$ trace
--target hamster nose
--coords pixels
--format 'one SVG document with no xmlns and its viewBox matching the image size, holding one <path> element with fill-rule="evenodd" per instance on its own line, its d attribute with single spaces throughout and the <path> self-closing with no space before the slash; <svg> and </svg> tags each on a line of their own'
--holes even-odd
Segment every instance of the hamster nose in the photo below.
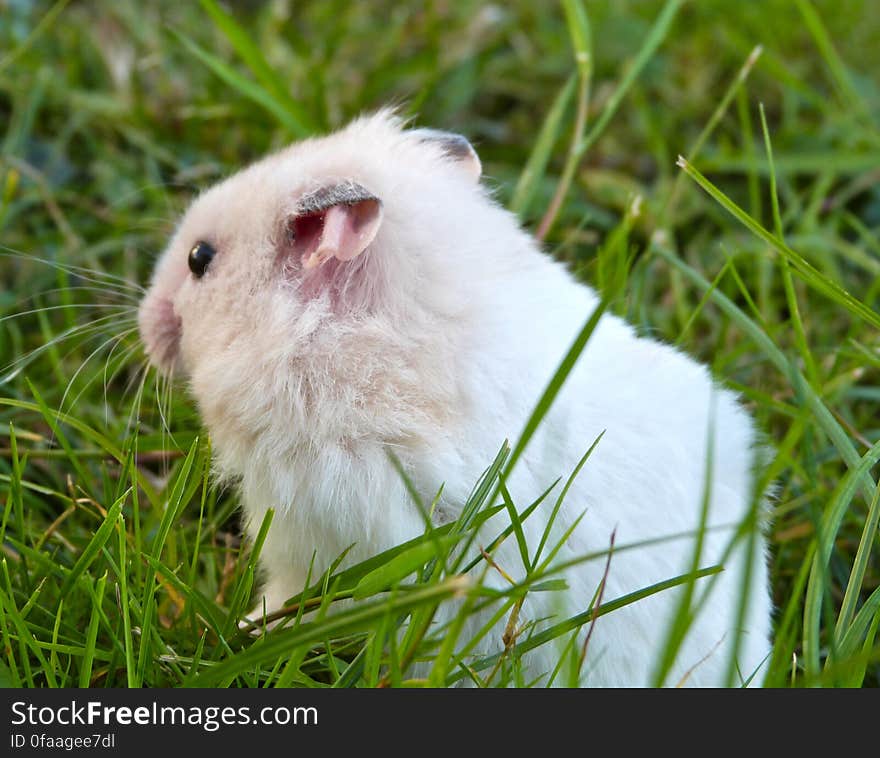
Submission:
<svg viewBox="0 0 880 758">
<path fill-rule="evenodd" d="M 141 305 L 139 312 L 139 324 L 141 339 L 151 363 L 162 372 L 171 373 L 177 361 L 181 334 L 181 319 L 174 309 L 173 302 L 168 298 L 148 295 Z"/>
</svg>

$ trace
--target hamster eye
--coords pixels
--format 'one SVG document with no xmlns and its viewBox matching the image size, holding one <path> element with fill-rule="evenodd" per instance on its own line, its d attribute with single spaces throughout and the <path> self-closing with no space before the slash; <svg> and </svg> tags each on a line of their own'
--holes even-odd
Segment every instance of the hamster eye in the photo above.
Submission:
<svg viewBox="0 0 880 758">
<path fill-rule="evenodd" d="M 188 258 L 188 264 L 191 271 L 197 278 L 201 278 L 204 274 L 209 264 L 217 252 L 209 243 L 203 241 L 199 241 L 191 248 Z"/>
</svg>

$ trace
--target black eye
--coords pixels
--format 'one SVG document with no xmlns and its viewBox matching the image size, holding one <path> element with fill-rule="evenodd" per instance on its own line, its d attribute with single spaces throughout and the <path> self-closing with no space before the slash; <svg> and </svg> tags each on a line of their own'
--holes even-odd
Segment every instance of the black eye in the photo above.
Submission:
<svg viewBox="0 0 880 758">
<path fill-rule="evenodd" d="M 204 274 L 209 264 L 215 255 L 216 251 L 211 245 L 203 241 L 198 241 L 190 251 L 188 258 L 188 264 L 191 271 L 197 278 L 201 278 Z"/>
</svg>

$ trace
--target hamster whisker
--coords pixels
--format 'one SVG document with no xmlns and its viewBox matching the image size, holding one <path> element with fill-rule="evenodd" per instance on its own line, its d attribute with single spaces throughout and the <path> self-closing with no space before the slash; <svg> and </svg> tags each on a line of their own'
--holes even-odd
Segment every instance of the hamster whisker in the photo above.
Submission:
<svg viewBox="0 0 880 758">
<path fill-rule="evenodd" d="M 112 335 L 105 340 L 82 361 L 77 369 L 72 375 L 66 387 L 59 405 L 59 413 L 63 412 L 66 398 L 77 378 L 92 358 L 105 349 L 108 344 L 113 343 L 116 345 L 129 334 L 136 331 L 136 327 L 132 327 L 122 332 Z M 97 373 L 89 379 L 71 403 L 71 407 L 75 406 L 78 400 L 99 375 Z M 106 385 L 105 387 L 105 402 L 106 400 Z"/>
<path fill-rule="evenodd" d="M 113 308 L 119 313 L 136 313 L 136 306 L 123 304 L 113 304 L 73 303 L 73 304 L 45 306 L 24 311 L 21 311 L 0 317 L 0 323 L 35 314 L 70 308 L 77 308 L 82 309 L 86 308 L 107 309 Z"/>
<path fill-rule="evenodd" d="M 124 290 L 128 290 L 136 294 L 142 294 L 146 291 L 144 287 L 121 276 L 78 265 L 63 263 L 34 255 L 25 253 L 0 244 L 0 257 L 16 258 L 21 260 L 37 262 L 80 277 L 85 280 L 96 284 L 111 285 Z"/>
<path fill-rule="evenodd" d="M 123 389 L 122 398 L 124 400 L 138 381 L 139 377 L 141 385 L 145 382 L 146 376 L 151 368 L 148 359 L 144 358 L 136 368 L 136 369 L 129 378 Z"/>
<path fill-rule="evenodd" d="M 97 308 L 122 307 L 136 310 L 140 299 L 133 293 L 126 292 L 100 286 L 75 285 L 67 287 L 48 289 L 23 298 L 11 306 L 12 312 L 0 320 L 12 319 L 21 316 L 29 315 L 46 310 L 62 309 L 67 307 L 80 308 L 96 307 Z M 35 306 L 29 310 L 20 310 L 31 304 L 39 303 L 41 298 L 46 298 L 63 292 L 67 294 L 74 292 L 86 292 L 95 297 L 95 301 L 84 303 L 73 303 L 48 306 Z M 117 302 L 97 302 L 98 297 Z"/>
<path fill-rule="evenodd" d="M 120 318 L 131 311 L 126 309 L 121 312 L 114 312 L 100 317 L 86 324 L 78 324 L 66 330 L 8 364 L 0 368 L 0 384 L 7 383 L 16 377 L 25 367 L 42 354 L 66 340 L 87 335 L 99 334 L 107 331 L 109 327 L 125 326 L 136 323 L 136 318 L 132 315 Z"/>
<path fill-rule="evenodd" d="M 167 450 L 165 443 L 166 437 L 172 446 L 176 447 L 180 447 L 177 442 L 171 429 L 172 392 L 173 388 L 173 383 L 170 377 L 157 371 L 156 374 L 156 394 L 157 408 L 161 421 L 162 426 L 161 445 L 163 451 Z"/>
<path fill-rule="evenodd" d="M 129 362 L 131 358 L 141 347 L 140 343 L 136 340 L 124 350 L 116 357 L 113 371 L 108 378 L 108 373 L 114 353 L 127 335 L 137 332 L 137 327 L 135 326 L 124 331 L 111 348 L 104 362 L 103 381 L 103 391 L 105 410 L 105 421 L 109 426 L 109 409 L 108 388 L 113 382 L 118 374 Z"/>
<path fill-rule="evenodd" d="M 120 371 L 129 364 L 130 359 L 137 353 L 142 350 L 142 346 L 139 340 L 135 340 L 132 344 L 127 347 L 116 359 L 113 370 L 107 378 L 106 373 L 109 366 L 109 355 L 108 360 L 105 364 L 105 389 L 114 382 Z M 145 356 L 142 356 L 140 360 L 132 366 L 133 370 L 139 370 L 141 364 L 150 360 Z M 138 327 L 134 326 L 126 333 L 136 332 Z M 115 345 L 111 352 L 116 349 Z"/>
<path fill-rule="evenodd" d="M 36 297 L 41 296 L 54 295 L 62 292 L 69 293 L 74 291 L 83 292 L 94 293 L 98 295 L 121 298 L 136 305 L 140 300 L 139 296 L 135 293 L 130 291 L 118 289 L 108 286 L 94 284 L 90 285 L 75 285 L 50 289 L 39 293 L 28 298 L 23 301 L 32 300 Z"/>
<path fill-rule="evenodd" d="M 140 376 L 140 381 L 138 385 L 126 423 L 126 434 L 130 433 L 136 423 L 139 427 L 141 405 L 144 387 L 149 374 L 150 366 L 149 361 L 145 358 L 132 375 L 124 390 L 122 398 L 124 400 L 133 385 Z"/>
</svg>

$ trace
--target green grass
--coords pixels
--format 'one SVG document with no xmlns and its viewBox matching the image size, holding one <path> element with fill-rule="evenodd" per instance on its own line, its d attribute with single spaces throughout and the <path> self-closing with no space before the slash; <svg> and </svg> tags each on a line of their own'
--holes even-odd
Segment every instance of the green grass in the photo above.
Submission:
<svg viewBox="0 0 880 758">
<path fill-rule="evenodd" d="M 556 682 L 572 683 L 591 660 L 574 638 L 597 618 L 652 593 L 683 585 L 681 609 L 656 672 L 658 683 L 715 567 L 694 560 L 692 573 L 619 599 L 596 594 L 592 608 L 539 632 L 516 624 L 525 593 L 562 591 L 555 543 L 527 546 L 520 524 L 540 506 L 558 508 L 570 482 L 560 481 L 533 503 L 512 503 L 503 482 L 591 333 L 590 322 L 537 407 L 523 437 L 501 450 L 465 505 L 460 519 L 360 565 L 315 576 L 278 626 L 259 639 L 237 628 L 253 597 L 260 544 L 242 545 L 234 494 L 210 486 L 210 444 L 184 391 L 144 374 L 133 316 L 140 290 L 178 215 L 196 191 L 268 150 L 392 101 L 422 124 L 462 131 L 478 146 L 487 181 L 557 257 L 603 293 L 603 306 L 710 364 L 715 375 L 740 393 L 774 447 L 763 483 L 776 482 L 770 534 L 776 637 L 766 684 L 777 686 L 877 686 L 880 682 L 880 494 L 876 481 L 880 448 L 880 19 L 858 0 L 769 0 L 760 3 L 696 2 L 426 3 L 362 2 L 234 3 L 143 2 L 8 3 L 0 16 L 0 354 L 0 684 L 24 686 L 356 686 L 447 685 L 465 678 L 483 686 L 527 685 L 518 657 L 540 643 L 560 650 Z M 480 581 L 493 568 L 475 540 L 478 528 L 499 509 L 510 513 L 510 527 L 482 547 L 490 554 L 502 538 L 517 541 L 526 578 L 494 591 Z M 462 630 L 466 616 L 482 609 L 514 631 L 502 656 L 475 660 Z M 461 610 L 445 630 L 432 624 L 438 605 L 456 599 Z M 605 564 L 608 550 L 580 558 Z"/>
</svg>

